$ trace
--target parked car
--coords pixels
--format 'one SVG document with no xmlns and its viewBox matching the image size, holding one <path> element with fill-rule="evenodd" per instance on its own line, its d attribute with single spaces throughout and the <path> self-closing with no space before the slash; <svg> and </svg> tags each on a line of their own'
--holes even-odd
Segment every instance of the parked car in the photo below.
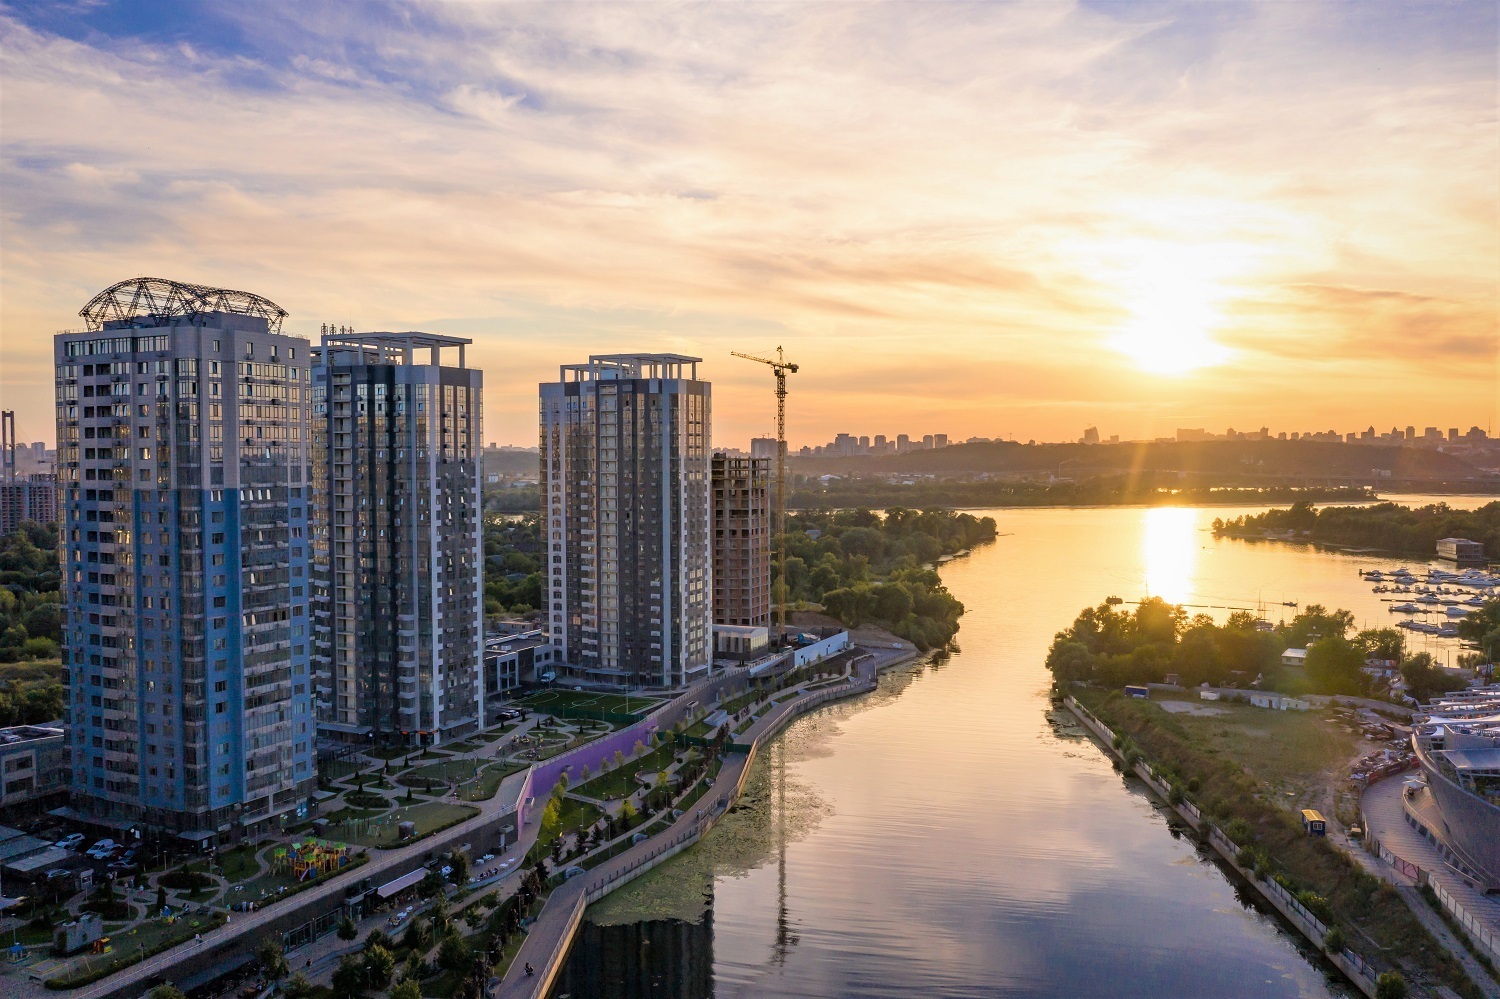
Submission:
<svg viewBox="0 0 1500 999">
<path fill-rule="evenodd" d="M 104 859 L 116 849 L 117 845 L 112 839 L 105 838 L 95 842 L 87 851 L 87 855 L 96 859 Z"/>
<path fill-rule="evenodd" d="M 67 849 L 75 849 L 84 842 L 85 836 L 80 833 L 74 833 L 65 837 L 58 841 L 57 845 Z"/>
</svg>

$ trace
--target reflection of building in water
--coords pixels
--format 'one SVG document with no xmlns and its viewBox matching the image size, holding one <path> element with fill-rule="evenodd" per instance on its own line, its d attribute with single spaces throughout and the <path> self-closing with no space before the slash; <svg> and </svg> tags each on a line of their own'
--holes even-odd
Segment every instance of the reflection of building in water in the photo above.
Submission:
<svg viewBox="0 0 1500 999">
<path fill-rule="evenodd" d="M 672 919 L 602 926 L 586 921 L 581 925 L 559 981 L 551 993 L 551 999 L 712 999 L 714 993 L 712 908 L 710 904 L 701 922 Z"/>
</svg>

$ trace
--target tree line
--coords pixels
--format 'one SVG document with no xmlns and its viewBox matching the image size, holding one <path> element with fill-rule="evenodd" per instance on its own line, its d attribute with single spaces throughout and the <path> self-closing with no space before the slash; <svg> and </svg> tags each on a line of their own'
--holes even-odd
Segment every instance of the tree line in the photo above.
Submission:
<svg viewBox="0 0 1500 999">
<path fill-rule="evenodd" d="M 785 582 L 779 576 L 779 566 L 773 567 L 773 591 L 776 600 L 820 604 L 825 612 L 851 627 L 875 623 L 925 650 L 946 644 L 955 635 L 964 605 L 948 591 L 931 564 L 944 556 L 957 554 L 997 537 L 995 519 L 945 510 L 913 510 L 897 507 L 883 514 L 866 509 L 805 511 L 789 518 Z"/>
<path fill-rule="evenodd" d="M 978 479 L 954 476 L 906 482 L 857 477 L 823 480 L 808 476 L 797 476 L 788 498 L 789 507 L 801 509 L 875 507 L 1009 507 L 1101 505 L 1180 505 L 1218 503 L 1261 504 L 1310 500 L 1357 501 L 1374 496 L 1364 487 L 1222 486 L 1184 486 L 1174 474 L 1145 472 L 1130 475 L 1106 475 L 1052 483 L 1018 479 Z"/>
<path fill-rule="evenodd" d="M 1216 536 L 1258 537 L 1268 532 L 1294 532 L 1297 536 L 1321 543 L 1363 547 L 1428 556 L 1434 555 L 1438 539 L 1460 537 L 1484 543 L 1488 553 L 1500 552 L 1500 502 L 1493 502 L 1472 511 L 1455 510 L 1442 503 L 1417 508 L 1387 502 L 1364 507 L 1328 506 L 1317 509 L 1309 502 L 1298 502 L 1291 506 L 1225 520 L 1215 519 L 1213 527 Z"/>
<path fill-rule="evenodd" d="M 0 665 L 0 694 L 0 726 L 41 723 L 61 717 L 64 704 L 60 652 L 62 617 L 59 589 L 59 539 L 55 525 L 26 521 L 0 539 Z"/>
<path fill-rule="evenodd" d="M 1386 627 L 1355 632 L 1352 612 L 1310 605 L 1288 622 L 1272 627 L 1245 610 L 1233 612 L 1221 626 L 1205 613 L 1189 617 L 1183 608 L 1153 596 L 1128 609 L 1116 598 L 1081 612 L 1071 626 L 1056 634 L 1045 663 L 1058 682 L 1084 682 L 1107 687 L 1164 682 L 1167 674 L 1175 674 L 1183 686 L 1247 686 L 1258 679 L 1260 689 L 1292 694 L 1367 695 L 1374 689 L 1374 680 L 1364 669 L 1369 659 L 1394 662 L 1407 684 L 1410 696 L 1424 702 L 1441 693 L 1465 687 L 1464 681 L 1440 669 L 1426 652 L 1410 653 L 1401 630 Z M 1280 655 L 1286 648 L 1307 648 L 1305 666 L 1283 666 Z M 1500 601 L 1492 601 L 1486 608 L 1500 622 Z"/>
</svg>

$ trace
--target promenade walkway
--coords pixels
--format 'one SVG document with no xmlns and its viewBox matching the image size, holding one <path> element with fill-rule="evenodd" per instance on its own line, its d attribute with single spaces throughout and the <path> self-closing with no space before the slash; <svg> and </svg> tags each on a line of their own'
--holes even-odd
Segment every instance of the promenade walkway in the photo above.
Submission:
<svg viewBox="0 0 1500 999">
<path fill-rule="evenodd" d="M 813 707 L 873 689 L 880 670 L 912 658 L 916 650 L 910 646 L 873 650 L 858 650 L 845 683 L 804 692 L 802 697 L 772 705 L 748 730 L 735 738 L 736 744 L 751 745 L 751 752 L 727 754 L 712 788 L 666 830 L 603 864 L 558 886 L 533 924 L 494 995 L 498 999 L 535 999 L 544 995 L 564 957 L 587 905 L 697 842 L 732 805 L 744 783 L 762 739 L 775 733 L 792 718 Z M 528 977 L 524 969 L 530 964 L 536 974 Z"/>
</svg>

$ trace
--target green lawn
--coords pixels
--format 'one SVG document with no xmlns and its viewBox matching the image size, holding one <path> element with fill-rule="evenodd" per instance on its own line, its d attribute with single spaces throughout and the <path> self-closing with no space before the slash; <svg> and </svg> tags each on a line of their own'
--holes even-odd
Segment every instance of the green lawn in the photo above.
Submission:
<svg viewBox="0 0 1500 999">
<path fill-rule="evenodd" d="M 256 873 L 258 866 L 254 858 L 258 846 L 247 844 L 243 844 L 220 852 L 215 856 L 225 879 L 232 884 L 244 881 Z"/>
<path fill-rule="evenodd" d="M 488 800 L 494 796 L 505 778 L 526 768 L 520 765 L 506 762 L 498 762 L 485 767 L 478 778 L 470 780 L 459 786 L 459 799 L 466 801 Z"/>
<path fill-rule="evenodd" d="M 1159 716 L 1170 714 L 1171 720 L 1210 752 L 1240 764 L 1277 790 L 1302 795 L 1328 774 L 1341 770 L 1357 752 L 1357 738 L 1319 712 L 1274 711 L 1236 702 L 1191 700 L 1196 710 L 1215 709 L 1223 713 L 1210 716 L 1165 711 L 1157 701 L 1138 702 L 1132 706 Z"/>
<path fill-rule="evenodd" d="M 640 715 L 655 707 L 660 702 L 656 699 L 637 696 L 626 697 L 618 694 L 563 690 L 543 690 L 531 694 L 517 702 L 516 706 L 543 712 L 561 708 L 581 708 L 599 710 L 611 713 Z"/>
<path fill-rule="evenodd" d="M 420 838 L 479 813 L 479 809 L 472 806 L 429 801 L 398 808 L 381 817 L 378 821 L 345 834 L 349 842 L 366 846 L 387 848 L 399 845 L 398 826 L 401 821 L 413 821 L 416 826 L 416 838 Z"/>
<path fill-rule="evenodd" d="M 429 781 L 441 786 L 444 791 L 449 781 L 465 781 L 474 778 L 476 769 L 484 765 L 484 761 L 477 761 L 472 758 L 450 758 L 420 766 L 417 766 L 400 773 L 395 780 L 403 786 L 423 789 Z"/>
<path fill-rule="evenodd" d="M 623 797 L 641 787 L 634 774 L 643 771 L 654 773 L 670 765 L 674 757 L 673 747 L 669 744 L 664 744 L 643 757 L 635 759 L 627 759 L 623 766 L 594 777 L 580 786 L 569 789 L 583 796 L 603 800 Z"/>
</svg>

